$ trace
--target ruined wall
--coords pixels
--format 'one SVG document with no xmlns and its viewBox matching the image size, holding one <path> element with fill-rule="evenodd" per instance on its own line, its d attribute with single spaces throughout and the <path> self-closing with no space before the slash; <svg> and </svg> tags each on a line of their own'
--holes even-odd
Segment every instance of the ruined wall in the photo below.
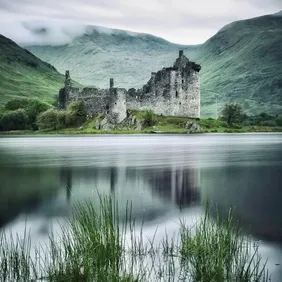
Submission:
<svg viewBox="0 0 282 282">
<path fill-rule="evenodd" d="M 90 114 L 95 115 L 106 112 L 106 111 L 109 107 L 109 103 L 110 93 L 109 89 L 86 88 L 70 88 L 68 96 L 68 100 L 69 102 L 74 100 L 83 101 L 84 104 L 86 108 L 87 113 Z"/>
<path fill-rule="evenodd" d="M 110 89 L 100 89 L 92 87 L 84 88 L 75 88 L 68 85 L 61 89 L 59 93 L 59 109 L 65 109 L 70 101 L 82 101 L 84 104 L 88 115 L 97 115 L 102 113 L 106 114 L 106 119 L 108 123 L 119 123 L 126 118 L 126 89 L 117 88 L 113 88 L 114 82 L 112 78 L 110 81 Z M 70 75 L 66 72 L 66 78 Z"/>
<path fill-rule="evenodd" d="M 159 115 L 172 116 L 179 116 L 196 118 L 200 118 L 200 79 L 199 72 L 201 68 L 198 64 L 191 62 L 184 55 L 181 49 L 173 67 L 164 68 L 156 73 L 153 72 L 149 81 L 142 89 L 129 89 L 128 91 L 120 88 L 114 88 L 114 79 L 110 79 L 110 89 L 86 88 L 75 88 L 71 86 L 70 72 L 66 71 L 66 76 L 65 87 L 59 91 L 59 108 L 64 109 L 71 100 L 81 100 L 85 105 L 88 114 L 95 115 L 106 112 L 108 121 L 112 123 L 119 123 L 126 118 L 126 109 L 137 110 L 145 110 L 150 109 L 155 113 Z"/>
<path fill-rule="evenodd" d="M 196 118 L 200 118 L 200 75 L 199 77 L 200 66 L 190 61 L 180 51 L 179 55 L 173 67 L 163 69 L 156 73 L 152 73 L 151 77 L 147 84 L 140 90 L 130 89 L 127 94 L 127 108 L 134 110 L 142 110 L 151 109 L 154 113 L 169 116 L 179 116 Z"/>
<path fill-rule="evenodd" d="M 124 120 L 126 117 L 126 112 L 127 108 L 126 107 L 126 89 L 116 88 L 111 88 L 110 90 L 109 107 L 107 119 L 109 123 L 117 124 Z"/>
</svg>

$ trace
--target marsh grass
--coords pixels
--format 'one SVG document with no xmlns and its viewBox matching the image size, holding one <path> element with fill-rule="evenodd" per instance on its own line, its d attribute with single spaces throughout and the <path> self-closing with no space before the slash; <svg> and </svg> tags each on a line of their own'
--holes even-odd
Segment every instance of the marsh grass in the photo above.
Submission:
<svg viewBox="0 0 282 282">
<path fill-rule="evenodd" d="M 229 281 L 268 281 L 268 274 L 265 269 L 265 264 L 261 264 L 261 258 L 258 253 L 258 246 L 252 244 L 251 240 L 247 236 L 242 236 L 232 217 L 231 210 L 227 219 L 223 221 L 218 217 L 214 220 L 210 218 L 210 214 L 207 209 L 205 215 L 198 225 L 191 230 L 187 228 L 183 222 L 181 225 L 181 243 L 180 252 L 182 259 L 182 263 L 190 265 L 189 269 L 192 281 L 206 282 Z"/>
<path fill-rule="evenodd" d="M 169 282 L 180 281 L 203 282 L 239 281 L 246 282 L 250 281 L 263 282 L 269 281 L 266 269 L 258 254 L 258 249 L 245 237 L 241 235 L 230 214 L 227 220 L 211 219 L 208 208 L 203 218 L 192 227 L 181 221 L 179 234 L 170 239 L 166 234 L 160 244 L 155 244 L 155 236 L 149 240 L 144 236 L 142 227 L 137 229 L 131 212 L 132 208 L 129 204 L 125 212 L 125 220 L 120 221 L 118 204 L 109 197 L 100 197 L 101 204 L 98 209 L 89 201 L 77 204 L 73 214 L 61 228 L 61 235 L 51 234 L 46 247 L 37 246 L 33 250 L 29 234 L 25 232 L 24 238 L 9 239 L 3 232 L 0 242 L 0 281 L 15 281 L 86 282 L 90 281 L 105 282 L 127 282 L 158 281 Z"/>
</svg>

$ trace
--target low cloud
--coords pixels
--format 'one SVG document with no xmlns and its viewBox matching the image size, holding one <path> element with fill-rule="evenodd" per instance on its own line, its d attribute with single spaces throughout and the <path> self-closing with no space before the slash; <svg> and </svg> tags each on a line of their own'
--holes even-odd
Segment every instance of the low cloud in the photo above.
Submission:
<svg viewBox="0 0 282 282">
<path fill-rule="evenodd" d="M 89 25 L 102 26 L 97 29 L 101 32 L 110 33 L 114 32 L 112 28 L 129 30 L 136 32 L 148 33 L 159 36 L 176 43 L 189 44 L 197 44 L 202 43 L 214 34 L 225 25 L 233 21 L 277 12 L 282 9 L 281 0 L 216 0 L 212 1 L 208 0 L 144 0 L 140 1 L 124 0 L 109 0 L 105 1 L 99 0 L 49 0 L 45 2 L 34 0 L 0 0 L 0 33 L 23 45 L 61 45 L 70 43 L 76 37 L 89 32 Z"/>
</svg>

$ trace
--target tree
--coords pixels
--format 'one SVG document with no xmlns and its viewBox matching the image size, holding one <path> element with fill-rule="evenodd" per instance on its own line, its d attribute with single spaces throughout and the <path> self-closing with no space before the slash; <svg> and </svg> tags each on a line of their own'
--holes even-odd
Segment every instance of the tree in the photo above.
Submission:
<svg viewBox="0 0 282 282">
<path fill-rule="evenodd" d="M 40 113 L 45 111 L 51 107 L 50 105 L 36 98 L 15 98 L 6 103 L 5 108 L 6 110 L 11 111 L 17 110 L 20 109 L 24 109 L 28 117 L 30 126 L 35 130 L 37 129 L 36 124 L 36 119 L 37 117 Z"/>
<path fill-rule="evenodd" d="M 66 120 L 67 126 L 78 126 L 82 124 L 86 121 L 87 117 L 87 114 L 85 106 L 83 102 L 79 101 L 73 101 L 68 105 L 67 110 Z"/>
<path fill-rule="evenodd" d="M 222 115 L 221 119 L 226 121 L 229 127 L 232 127 L 234 123 L 238 123 L 242 122 L 244 115 L 241 105 L 237 104 L 227 104 L 222 111 Z"/>
<path fill-rule="evenodd" d="M 2 115 L 0 122 L 1 125 L 0 126 L 4 131 L 17 130 L 23 130 L 28 128 L 28 117 L 26 113 L 23 109 L 17 109 L 19 110 L 11 111 L 7 112 Z"/>
<path fill-rule="evenodd" d="M 144 125 L 149 127 L 154 125 L 156 122 L 154 114 L 152 110 L 147 110 L 145 111 L 144 120 Z"/>
<path fill-rule="evenodd" d="M 54 109 L 48 109 L 48 110 L 39 114 L 37 118 L 36 123 L 39 129 L 45 129 L 56 130 L 58 127 L 58 111 Z"/>
</svg>

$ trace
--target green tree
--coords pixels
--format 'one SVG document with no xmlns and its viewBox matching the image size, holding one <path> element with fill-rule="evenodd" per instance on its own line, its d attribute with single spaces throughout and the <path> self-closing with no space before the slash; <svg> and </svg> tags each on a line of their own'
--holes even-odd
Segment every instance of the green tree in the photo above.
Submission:
<svg viewBox="0 0 282 282">
<path fill-rule="evenodd" d="M 39 114 L 36 120 L 36 124 L 39 129 L 46 129 L 55 130 L 63 128 L 67 127 L 66 126 L 66 111 L 60 111 L 53 109 L 48 109 L 48 110 Z"/>
<path fill-rule="evenodd" d="M 29 118 L 29 122 L 33 129 L 33 130 L 37 130 L 38 129 L 36 125 L 36 119 L 39 114 L 51 108 L 52 107 L 48 104 L 39 100 L 40 99 L 29 99 L 29 101 L 25 108 L 24 108 Z"/>
<path fill-rule="evenodd" d="M 277 126 L 282 126 L 282 116 L 277 116 L 279 117 L 276 117 L 275 121 Z"/>
<path fill-rule="evenodd" d="M 25 108 L 28 104 L 29 103 L 29 99 L 27 98 L 16 98 L 14 99 L 13 99 L 7 102 L 4 107 L 6 109 L 4 110 L 10 111 L 14 111 L 20 109 L 25 109 Z"/>
<path fill-rule="evenodd" d="M 243 121 L 244 115 L 242 107 L 238 104 L 226 104 L 221 113 L 222 116 L 221 117 L 222 120 L 226 121 L 229 127 L 232 127 L 234 123 L 240 123 Z"/>
<path fill-rule="evenodd" d="M 66 122 L 67 126 L 78 126 L 82 124 L 86 121 L 87 117 L 87 114 L 85 106 L 83 102 L 79 101 L 73 101 L 68 105 L 67 109 Z"/>
<path fill-rule="evenodd" d="M 39 114 L 36 121 L 36 125 L 37 125 L 39 129 L 45 129 L 56 130 L 58 126 L 58 111 L 54 109 L 48 109 L 48 110 L 43 112 Z"/>
<path fill-rule="evenodd" d="M 154 125 L 156 122 L 154 114 L 152 110 L 146 110 L 144 116 L 144 124 L 145 126 L 149 126 L 149 127 Z"/>
<path fill-rule="evenodd" d="M 28 128 L 28 117 L 24 109 L 19 109 L 18 110 L 12 111 L 7 112 L 2 115 L 0 122 L 2 130 L 6 131 L 15 130 L 23 130 Z"/>
<path fill-rule="evenodd" d="M 24 109 L 26 113 L 28 116 L 30 126 L 35 130 L 37 129 L 36 122 L 36 118 L 40 113 L 45 111 L 51 107 L 52 106 L 36 98 L 15 98 L 17 99 L 13 99 L 6 103 L 5 108 L 5 110 L 12 111 L 19 109 Z"/>
</svg>

